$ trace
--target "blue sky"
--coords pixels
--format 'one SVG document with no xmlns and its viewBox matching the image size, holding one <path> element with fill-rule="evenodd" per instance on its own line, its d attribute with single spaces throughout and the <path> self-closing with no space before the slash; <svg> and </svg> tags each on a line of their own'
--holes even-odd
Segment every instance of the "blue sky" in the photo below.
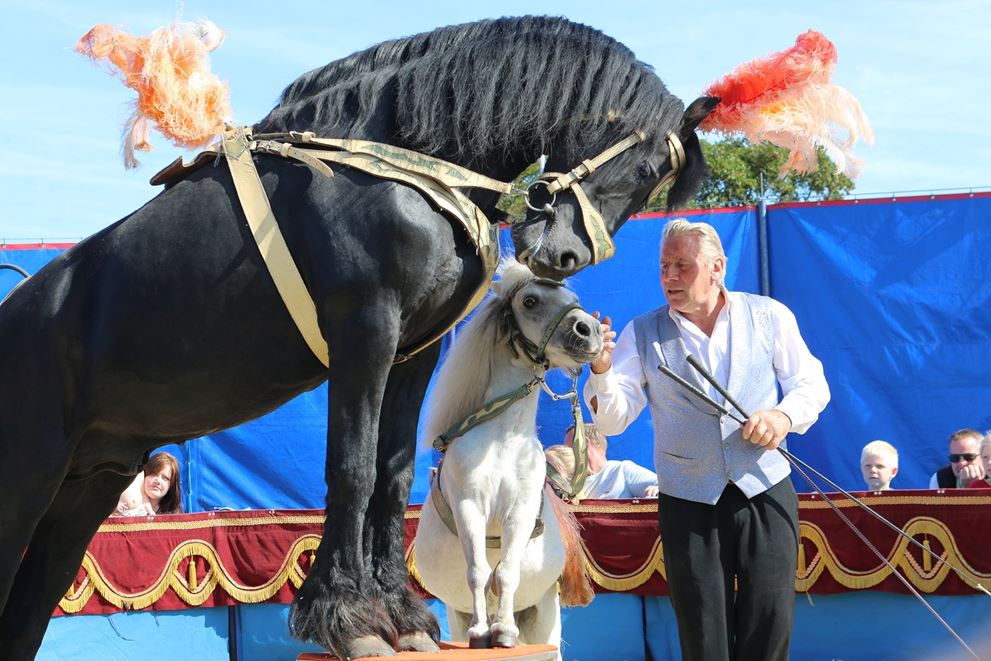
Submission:
<svg viewBox="0 0 991 661">
<path fill-rule="evenodd" d="M 991 49 L 988 44 L 991 4 L 975 0 L 890 1 L 684 2 L 620 0 L 474 3 L 446 1 L 392 2 L 292 1 L 281 2 L 186 0 L 185 18 L 208 18 L 227 31 L 227 41 L 212 57 L 213 71 L 230 84 L 235 121 L 249 124 L 267 113 L 284 87 L 304 72 L 384 40 L 481 18 L 525 14 L 563 15 L 595 27 L 629 46 L 641 60 L 653 65 L 670 90 L 688 103 L 709 84 L 741 62 L 789 47 L 799 33 L 813 27 L 836 43 L 840 61 L 833 81 L 854 92 L 875 128 L 876 146 L 856 149 L 866 166 L 856 186 L 861 194 L 991 188 L 991 132 L 987 118 L 991 97 Z M 17 2 L 2 0 L 0 7 L 7 26 L 0 48 L 3 60 L 0 81 L 4 101 L 0 106 L 0 193 L 4 208 L 0 216 L 0 239 L 77 239 L 88 235 L 142 205 L 157 192 L 146 181 L 159 168 L 183 153 L 156 133 L 152 138 L 155 149 L 135 172 L 123 170 L 118 139 L 134 93 L 71 48 L 93 24 L 110 22 L 142 35 L 172 20 L 178 6 L 173 0 Z"/>
</svg>

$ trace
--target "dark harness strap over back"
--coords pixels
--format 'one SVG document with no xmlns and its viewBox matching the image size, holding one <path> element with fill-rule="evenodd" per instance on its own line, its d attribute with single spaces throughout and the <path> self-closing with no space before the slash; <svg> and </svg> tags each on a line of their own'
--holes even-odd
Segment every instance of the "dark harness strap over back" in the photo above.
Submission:
<svg viewBox="0 0 991 661">
<path fill-rule="evenodd" d="M 253 236 L 286 307 L 314 356 L 325 366 L 330 366 L 327 346 L 317 319 L 316 308 L 284 240 L 253 161 L 252 153 L 264 153 L 300 161 L 329 177 L 334 174 L 326 162 L 337 163 L 413 187 L 423 194 L 438 211 L 455 220 L 464 228 L 482 260 L 485 274 L 469 301 L 449 325 L 436 331 L 416 345 L 398 352 L 394 362 L 404 362 L 441 338 L 483 300 L 495 273 L 499 258 L 498 227 L 491 224 L 482 212 L 459 188 L 484 188 L 504 193 L 511 192 L 511 186 L 445 161 L 390 145 L 368 141 L 318 138 L 311 133 L 268 134 L 254 137 L 246 127 L 228 127 L 221 142 L 200 154 L 188 165 L 179 159 L 154 176 L 150 183 L 171 185 L 212 160 L 223 156 L 228 164 L 240 202 Z"/>
</svg>

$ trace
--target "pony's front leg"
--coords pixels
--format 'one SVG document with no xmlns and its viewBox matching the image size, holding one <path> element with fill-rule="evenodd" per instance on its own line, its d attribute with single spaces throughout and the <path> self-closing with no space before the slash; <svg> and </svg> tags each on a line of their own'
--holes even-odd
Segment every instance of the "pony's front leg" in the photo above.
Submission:
<svg viewBox="0 0 991 661">
<path fill-rule="evenodd" d="M 330 350 L 328 436 L 325 473 L 327 482 L 326 521 L 315 561 L 296 596 L 290 612 L 290 629 L 297 638 L 318 643 L 340 658 L 356 658 L 370 656 L 392 656 L 397 642 L 397 632 L 382 602 L 371 569 L 371 541 L 365 534 L 366 515 L 376 482 L 376 450 L 381 405 L 398 338 L 398 314 L 387 306 L 377 306 L 373 300 L 350 306 L 338 304 L 335 310 L 337 318 L 323 322 Z"/>
<path fill-rule="evenodd" d="M 520 573 L 522 560 L 533 529 L 537 508 L 533 508 L 532 515 L 528 514 L 531 508 L 520 508 L 524 511 L 509 514 L 504 523 L 502 538 L 503 556 L 495 570 L 493 590 L 498 596 L 498 606 L 490 630 L 492 647 L 515 647 L 519 636 L 519 630 L 515 623 L 514 610 L 515 595 L 520 583 Z"/>
<path fill-rule="evenodd" d="M 452 506 L 467 567 L 467 583 L 472 596 L 473 614 L 468 630 L 469 648 L 486 648 L 491 646 L 487 609 L 487 593 L 492 572 L 488 562 L 486 550 L 486 518 L 475 503 L 466 499 Z"/>
</svg>

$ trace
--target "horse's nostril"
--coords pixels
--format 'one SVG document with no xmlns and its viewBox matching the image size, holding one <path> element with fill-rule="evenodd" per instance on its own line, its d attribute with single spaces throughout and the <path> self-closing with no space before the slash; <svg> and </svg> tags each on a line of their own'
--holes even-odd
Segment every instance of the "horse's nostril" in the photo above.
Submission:
<svg viewBox="0 0 991 661">
<path fill-rule="evenodd" d="M 578 258 L 576 254 L 572 252 L 562 252 L 559 259 L 560 268 L 565 271 L 574 271 L 578 263 Z"/>
<path fill-rule="evenodd" d="M 573 329 L 576 335 L 583 338 L 587 338 L 591 336 L 591 327 L 586 323 L 582 321 L 577 321 L 574 325 Z"/>
</svg>

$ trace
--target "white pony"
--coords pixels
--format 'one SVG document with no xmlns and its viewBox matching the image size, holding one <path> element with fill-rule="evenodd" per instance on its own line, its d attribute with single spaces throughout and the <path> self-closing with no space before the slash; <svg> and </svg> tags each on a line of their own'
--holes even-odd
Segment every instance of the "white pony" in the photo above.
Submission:
<svg viewBox="0 0 991 661">
<path fill-rule="evenodd" d="M 452 637 L 476 647 L 512 647 L 518 642 L 560 645 L 560 606 L 557 583 L 561 580 L 561 601 L 567 605 L 586 605 L 592 597 L 575 520 L 565 504 L 545 488 L 546 469 L 544 454 L 536 433 L 537 392 L 546 367 L 579 369 L 602 349 L 602 334 L 598 321 L 578 306 L 576 294 L 557 282 L 537 278 L 525 267 L 507 259 L 490 296 L 458 336 L 433 386 L 426 439 L 440 438 L 447 451 L 422 510 L 415 542 L 415 568 L 424 587 L 445 603 Z M 478 413 L 501 408 L 499 401 L 506 407 L 491 418 Z M 501 397 L 515 391 L 519 399 Z"/>
</svg>

